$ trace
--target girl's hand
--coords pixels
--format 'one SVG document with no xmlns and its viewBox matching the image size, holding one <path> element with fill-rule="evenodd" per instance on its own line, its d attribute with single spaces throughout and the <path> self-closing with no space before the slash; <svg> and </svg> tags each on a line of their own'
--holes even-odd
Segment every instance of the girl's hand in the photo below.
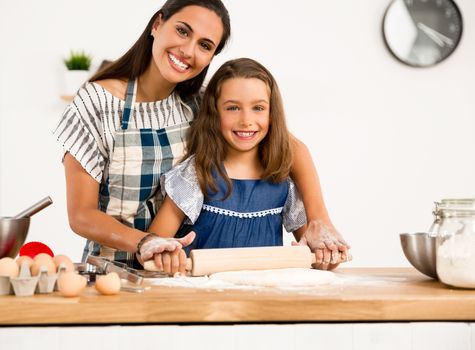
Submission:
<svg viewBox="0 0 475 350">
<path fill-rule="evenodd" d="M 181 250 L 182 247 L 187 246 L 194 240 L 196 235 L 194 232 L 191 232 L 184 237 L 179 239 L 171 238 L 166 238 L 160 237 L 156 235 L 149 235 L 149 237 L 139 248 L 138 252 L 142 261 L 146 261 L 155 256 L 153 255 L 160 254 L 166 252 L 170 253 Z M 166 265 L 168 266 L 168 259 L 172 257 L 170 255 L 169 258 L 165 258 Z"/>
<path fill-rule="evenodd" d="M 186 265 L 187 257 L 185 251 L 181 249 L 178 249 L 173 252 L 166 252 L 155 254 L 153 258 L 156 265 L 159 271 L 166 273 L 170 275 L 173 275 L 178 272 L 184 274 L 186 273 Z"/>
<path fill-rule="evenodd" d="M 350 247 L 346 242 L 341 235 L 335 228 L 331 228 L 319 220 L 313 220 L 308 223 L 307 229 L 298 243 L 300 245 L 308 245 L 313 253 L 314 252 L 316 256 L 315 268 L 323 270 L 330 270 L 336 268 L 341 261 L 347 261 L 351 260 L 351 255 L 348 251 Z"/>
</svg>

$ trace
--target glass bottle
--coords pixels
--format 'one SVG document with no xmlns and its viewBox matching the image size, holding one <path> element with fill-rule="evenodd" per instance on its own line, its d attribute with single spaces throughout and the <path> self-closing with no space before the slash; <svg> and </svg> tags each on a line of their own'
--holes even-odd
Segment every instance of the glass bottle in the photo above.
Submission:
<svg viewBox="0 0 475 350">
<path fill-rule="evenodd" d="M 475 288 L 475 198 L 470 199 L 444 199 L 440 202 L 436 202 L 434 210 L 435 221 L 431 228 L 432 232 L 437 231 L 437 259 L 436 268 L 439 279 L 444 283 L 452 286 L 466 288 Z"/>
</svg>

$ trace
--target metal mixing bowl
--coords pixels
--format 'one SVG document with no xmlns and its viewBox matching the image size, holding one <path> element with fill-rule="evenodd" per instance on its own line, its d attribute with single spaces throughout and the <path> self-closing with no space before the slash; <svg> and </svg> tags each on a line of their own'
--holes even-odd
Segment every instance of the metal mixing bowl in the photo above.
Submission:
<svg viewBox="0 0 475 350">
<path fill-rule="evenodd" d="M 27 236 L 28 231 L 30 222 L 30 218 L 24 218 L 16 219 L 5 217 L 0 218 L 0 258 L 7 257 L 13 258 L 17 255 Z"/>
<path fill-rule="evenodd" d="M 401 245 L 404 253 L 409 262 L 420 272 L 430 277 L 437 279 L 436 266 L 436 237 L 434 234 L 422 232 L 416 233 L 401 233 L 400 236 Z"/>
</svg>

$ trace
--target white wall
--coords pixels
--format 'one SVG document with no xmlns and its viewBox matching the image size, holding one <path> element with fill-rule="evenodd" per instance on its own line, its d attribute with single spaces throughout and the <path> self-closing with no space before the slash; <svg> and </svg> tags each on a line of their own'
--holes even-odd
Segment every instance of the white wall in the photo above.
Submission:
<svg viewBox="0 0 475 350">
<path fill-rule="evenodd" d="M 291 130 L 309 146 L 318 167 L 326 201 L 334 222 L 353 247 L 354 261 L 347 266 L 408 266 L 400 248 L 398 233 L 428 229 L 431 222 L 432 201 L 452 197 L 475 197 L 475 165 L 473 153 L 475 146 L 475 105 L 473 95 L 475 88 L 475 0 L 456 0 L 464 16 L 465 25 L 461 44 L 449 59 L 431 68 L 417 69 L 405 66 L 396 61 L 385 48 L 381 33 L 381 21 L 389 0 L 344 0 L 334 1 L 312 0 L 225 0 L 232 18 L 233 35 L 230 47 L 214 61 L 211 71 L 227 59 L 246 56 L 259 60 L 273 72 L 281 87 Z M 66 105 L 61 100 L 62 58 L 72 49 L 84 49 L 94 55 L 96 65 L 104 58 L 115 59 L 132 44 L 162 1 L 138 0 L 84 0 L 79 3 L 68 0 L 1 0 L 0 8 L 0 215 L 13 215 L 46 195 L 52 195 L 55 204 L 33 217 L 28 240 L 44 241 L 57 253 L 64 253 L 79 261 L 84 240 L 73 234 L 67 224 L 63 167 L 60 162 L 61 152 L 50 133 Z"/>
</svg>

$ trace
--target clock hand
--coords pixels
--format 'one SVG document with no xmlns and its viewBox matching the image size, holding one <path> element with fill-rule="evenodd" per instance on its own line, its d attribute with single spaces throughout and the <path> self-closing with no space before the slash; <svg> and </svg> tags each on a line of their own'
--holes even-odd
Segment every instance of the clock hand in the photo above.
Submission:
<svg viewBox="0 0 475 350">
<path fill-rule="evenodd" d="M 432 32 L 426 28 L 423 24 L 419 23 L 417 23 L 417 27 L 422 31 L 431 39 L 437 44 L 442 47 L 446 46 L 445 45 L 443 41 L 437 36 Z"/>
<path fill-rule="evenodd" d="M 426 33 L 433 40 L 440 46 L 445 46 L 445 44 L 452 46 L 453 46 L 453 40 L 444 35 L 437 31 L 418 21 L 417 26 L 417 27 Z"/>
<path fill-rule="evenodd" d="M 440 39 L 447 44 L 451 46 L 453 45 L 453 40 L 450 38 L 435 30 L 429 27 L 424 25 L 426 28 L 426 29 L 430 31 Z"/>
</svg>

